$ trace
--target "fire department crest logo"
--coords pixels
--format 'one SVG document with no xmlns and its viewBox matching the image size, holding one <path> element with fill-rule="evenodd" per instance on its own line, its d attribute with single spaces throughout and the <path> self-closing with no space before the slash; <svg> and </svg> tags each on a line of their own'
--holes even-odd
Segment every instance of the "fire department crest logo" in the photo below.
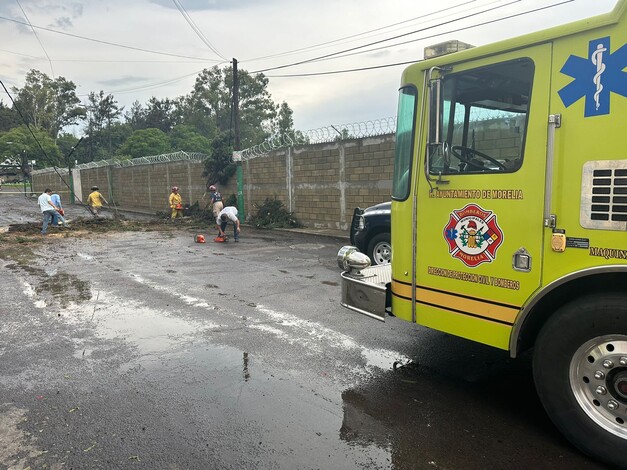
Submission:
<svg viewBox="0 0 627 470">
<path fill-rule="evenodd" d="M 503 233 L 497 223 L 497 217 L 493 212 L 484 210 L 476 204 L 468 204 L 463 208 L 452 212 L 448 223 L 444 229 L 444 235 L 449 247 L 449 251 L 454 258 L 458 258 L 469 267 L 475 267 L 485 262 L 491 263 L 496 257 L 496 252 L 504 238 Z"/>
</svg>

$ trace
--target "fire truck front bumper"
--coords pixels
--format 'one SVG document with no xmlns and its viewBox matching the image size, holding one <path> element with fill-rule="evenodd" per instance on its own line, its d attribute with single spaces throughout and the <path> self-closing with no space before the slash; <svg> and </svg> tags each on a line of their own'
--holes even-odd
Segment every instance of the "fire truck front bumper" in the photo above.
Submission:
<svg viewBox="0 0 627 470">
<path fill-rule="evenodd" d="M 391 265 L 385 265 L 369 266 L 369 260 L 367 256 L 361 253 L 354 247 L 343 247 L 338 254 L 338 263 L 345 271 L 341 273 L 342 283 L 342 294 L 341 305 L 349 309 L 384 322 L 387 313 L 386 309 L 391 306 L 391 296 L 390 292 L 391 278 Z"/>
</svg>

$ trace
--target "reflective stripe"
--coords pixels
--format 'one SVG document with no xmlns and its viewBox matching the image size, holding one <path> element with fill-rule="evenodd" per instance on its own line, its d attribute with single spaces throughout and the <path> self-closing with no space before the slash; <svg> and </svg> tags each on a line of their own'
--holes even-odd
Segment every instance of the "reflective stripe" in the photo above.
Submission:
<svg viewBox="0 0 627 470">
<path fill-rule="evenodd" d="M 520 311 L 520 307 L 472 297 L 455 293 L 418 286 L 415 290 L 416 302 L 422 304 L 445 309 L 456 313 L 465 314 L 510 325 L 513 325 L 517 316 Z M 408 300 L 412 300 L 412 285 L 392 280 L 392 293 L 397 296 Z"/>
</svg>

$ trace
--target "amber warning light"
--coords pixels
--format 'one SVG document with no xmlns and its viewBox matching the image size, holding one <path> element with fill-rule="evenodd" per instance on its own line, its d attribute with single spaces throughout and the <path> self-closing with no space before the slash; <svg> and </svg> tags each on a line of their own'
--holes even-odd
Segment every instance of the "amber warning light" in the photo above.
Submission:
<svg viewBox="0 0 627 470">
<path fill-rule="evenodd" d="M 444 42 L 429 46 L 424 49 L 424 59 L 429 59 L 453 53 L 473 48 L 473 45 L 456 40 L 451 40 Z"/>
</svg>

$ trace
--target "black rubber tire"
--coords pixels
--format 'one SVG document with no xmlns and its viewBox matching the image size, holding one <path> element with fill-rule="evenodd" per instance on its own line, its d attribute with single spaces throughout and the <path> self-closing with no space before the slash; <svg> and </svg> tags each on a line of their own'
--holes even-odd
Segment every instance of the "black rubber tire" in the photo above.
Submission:
<svg viewBox="0 0 627 470">
<path fill-rule="evenodd" d="M 581 346 L 594 338 L 606 335 L 627 335 L 627 295 L 619 293 L 606 293 L 586 296 L 559 308 L 543 327 L 536 341 L 533 359 L 533 374 L 538 395 L 549 417 L 567 439 L 583 452 L 601 461 L 616 467 L 627 469 L 627 440 L 613 434 L 597 425 L 584 411 L 576 399 L 571 387 L 569 372 L 571 360 Z"/>
<path fill-rule="evenodd" d="M 373 265 L 384 264 L 386 263 L 379 263 L 376 257 L 374 251 L 377 245 L 381 243 L 386 243 L 390 248 L 390 258 L 391 256 L 391 237 L 389 233 L 379 233 L 372 238 L 368 244 L 368 251 L 367 253 L 371 260 Z M 391 257 L 390 259 L 387 264 L 391 261 Z"/>
</svg>

